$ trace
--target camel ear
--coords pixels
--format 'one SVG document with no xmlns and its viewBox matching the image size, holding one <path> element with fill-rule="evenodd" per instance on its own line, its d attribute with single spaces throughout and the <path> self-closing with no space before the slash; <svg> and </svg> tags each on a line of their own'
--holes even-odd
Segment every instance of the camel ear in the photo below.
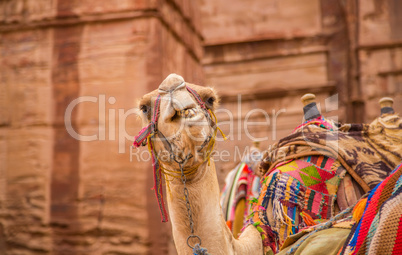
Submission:
<svg viewBox="0 0 402 255">
<path fill-rule="evenodd" d="M 219 105 L 219 101 L 220 99 L 214 89 L 209 87 L 204 89 L 206 89 L 205 93 L 203 93 L 202 100 L 204 101 L 207 108 L 213 111 L 215 111 Z"/>
<path fill-rule="evenodd" d="M 205 104 L 207 108 L 213 111 L 215 111 L 219 105 L 219 98 L 215 90 L 216 89 L 214 89 L 210 87 L 205 87 L 189 83 L 187 83 L 185 84 L 194 90 L 195 90 Z"/>
</svg>

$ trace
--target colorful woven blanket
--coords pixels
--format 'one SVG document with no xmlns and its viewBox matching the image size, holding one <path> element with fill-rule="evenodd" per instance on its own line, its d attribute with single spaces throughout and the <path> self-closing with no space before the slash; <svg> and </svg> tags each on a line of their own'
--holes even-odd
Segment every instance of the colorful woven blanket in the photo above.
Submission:
<svg viewBox="0 0 402 255">
<path fill-rule="evenodd" d="M 390 173 L 402 159 L 402 119 L 397 115 L 387 115 L 378 118 L 370 124 L 347 124 L 343 125 L 337 124 L 332 126 L 334 130 L 329 130 L 321 125 L 301 125 L 295 132 L 279 141 L 270 152 L 265 155 L 261 166 L 261 170 L 264 174 L 269 173 L 275 168 L 277 164 L 286 160 L 298 158 L 303 156 L 320 155 L 325 155 L 338 160 L 348 172 L 362 187 L 366 192 L 373 188 L 380 182 L 387 177 Z"/>
<path fill-rule="evenodd" d="M 250 212 L 251 208 L 249 201 L 254 197 L 258 196 L 260 190 L 259 181 L 260 180 L 248 166 L 245 162 L 242 162 L 226 176 L 225 184 L 221 196 L 221 201 L 220 201 L 223 212 L 224 217 L 228 226 L 233 233 L 237 236 L 237 231 L 234 231 L 233 227 L 238 220 L 237 224 L 241 227 L 237 230 L 240 232 L 246 217 Z M 243 209 L 240 215 L 236 215 L 236 209 L 239 203 L 243 198 L 247 202 L 243 204 Z"/>
<path fill-rule="evenodd" d="M 258 199 L 253 199 L 253 211 L 248 217 L 247 225 L 253 224 L 260 233 L 263 240 L 265 252 L 273 251 L 277 252 L 285 239 L 289 236 L 296 233 L 301 229 L 307 226 L 316 224 L 320 219 L 326 219 L 334 215 L 334 203 L 339 183 L 346 172 L 336 160 L 326 156 L 318 156 L 314 155 L 299 158 L 284 160 L 275 164 L 275 168 L 270 171 L 265 173 L 261 183 L 261 193 Z M 333 123 L 324 119 L 322 116 L 304 123 L 295 129 L 294 133 L 309 126 L 313 126 L 323 130 L 328 130 L 332 131 L 335 128 Z"/>
<path fill-rule="evenodd" d="M 362 218 L 350 234 L 343 249 L 340 254 L 346 255 L 375 254 L 387 255 L 388 254 L 402 254 L 402 164 L 395 169 L 391 175 L 373 189 L 368 197 L 366 206 Z"/>
<path fill-rule="evenodd" d="M 263 174 L 261 193 L 260 197 L 254 201 L 253 212 L 249 217 L 248 224 L 254 225 L 261 234 L 265 252 L 277 252 L 287 236 L 297 233 L 303 227 L 316 224 L 320 219 L 327 219 L 334 216 L 334 204 L 339 183 L 347 171 L 366 192 L 388 176 L 391 171 L 402 159 L 402 120 L 396 115 L 388 115 L 379 118 L 369 125 L 340 125 L 326 120 L 321 117 L 305 123 L 300 126 L 289 136 L 279 141 L 264 157 L 260 169 Z"/>
<path fill-rule="evenodd" d="M 392 173 L 389 177 L 375 187 L 369 194 L 368 198 L 362 198 L 353 209 L 353 217 L 350 215 L 351 207 L 332 218 L 328 222 L 303 229 L 296 234 L 287 238 L 278 254 L 284 255 L 295 254 L 307 254 L 316 255 L 321 254 L 332 255 L 371 254 L 392 255 L 402 254 L 402 165 L 399 165 Z"/>
<path fill-rule="evenodd" d="M 287 237 L 298 232 L 302 228 L 313 225 L 323 219 L 328 219 L 334 215 L 334 203 L 336 199 L 336 194 L 339 183 L 346 171 L 338 162 L 331 158 L 324 156 L 312 156 L 293 160 L 278 164 L 276 168 L 262 179 L 261 195 L 258 199 L 254 200 L 253 211 L 248 218 L 248 224 L 252 224 L 257 227 L 262 236 L 264 247 L 269 248 L 276 253 Z"/>
<path fill-rule="evenodd" d="M 259 164 L 262 158 L 261 150 L 254 145 L 247 152 L 242 159 L 241 163 L 228 173 L 225 180 L 225 185 L 222 191 L 220 203 L 222 208 L 224 217 L 228 226 L 235 237 L 238 237 L 246 221 L 245 220 L 251 211 L 251 200 L 259 196 L 260 192 L 260 177 L 255 174 L 258 170 Z"/>
</svg>

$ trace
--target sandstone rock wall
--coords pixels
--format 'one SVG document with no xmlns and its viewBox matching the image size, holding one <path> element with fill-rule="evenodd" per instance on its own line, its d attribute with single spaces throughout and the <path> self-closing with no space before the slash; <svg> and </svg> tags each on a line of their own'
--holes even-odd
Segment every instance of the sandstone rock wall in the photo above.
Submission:
<svg viewBox="0 0 402 255">
<path fill-rule="evenodd" d="M 152 186 L 151 163 L 140 158 L 145 155 L 130 151 L 133 136 L 140 130 L 140 124 L 133 109 L 142 95 L 156 88 L 166 75 L 172 72 L 180 73 L 186 80 L 203 83 L 203 71 L 200 63 L 203 50 L 201 45 L 200 24 L 196 3 L 192 1 L 157 0 L 153 1 L 23 1 L 14 0 L 0 2 L 0 50 L 1 54 L 0 81 L 0 163 L 0 254 L 168 254 L 171 243 L 169 224 L 161 224 Z M 66 119 L 66 110 L 72 116 Z"/>
<path fill-rule="evenodd" d="M 231 156 L 224 159 L 220 158 L 217 166 L 221 171 L 221 182 L 226 174 L 241 158 L 251 145 L 253 140 L 261 140 L 261 148 L 265 149 L 282 137 L 288 134 L 303 121 L 302 105 L 299 98 L 306 92 L 315 93 L 325 115 L 346 115 L 343 107 L 333 108 L 333 102 L 324 102 L 337 91 L 338 83 L 345 83 L 345 77 L 339 77 L 339 72 L 345 71 L 344 65 L 347 50 L 338 50 L 344 57 L 334 60 L 329 57 L 333 46 L 328 43 L 329 32 L 333 27 L 340 28 L 345 24 L 339 23 L 335 25 L 326 24 L 324 15 L 328 10 L 337 11 L 325 6 L 318 0 L 308 2 L 288 0 L 280 1 L 272 0 L 266 1 L 254 0 L 247 2 L 247 7 L 240 1 L 231 2 L 230 6 L 223 0 L 217 1 L 205 1 L 201 9 L 203 16 L 203 29 L 206 40 L 204 66 L 207 84 L 216 87 L 222 98 L 222 108 L 231 110 L 219 113 L 218 118 L 225 123 L 234 119 L 234 125 L 222 125 L 223 130 L 230 135 L 230 141 L 218 145 L 223 150 L 228 151 Z M 341 70 L 335 70 L 334 65 L 338 66 Z M 226 29 L 227 33 L 222 32 Z"/>
<path fill-rule="evenodd" d="M 130 151 L 131 141 L 140 128 L 133 108 L 138 98 L 157 87 L 166 75 L 172 72 L 180 73 L 187 81 L 214 86 L 222 97 L 218 118 L 222 128 L 231 140 L 219 143 L 217 149 L 225 152 L 215 156 L 221 184 L 225 175 L 240 159 L 253 139 L 262 138 L 262 148 L 266 148 L 302 122 L 302 105 L 299 99 L 304 93 L 314 92 L 325 116 L 348 122 L 369 122 L 379 114 L 377 101 L 383 96 L 392 96 L 395 100 L 394 108 L 402 113 L 402 33 L 400 28 L 402 8 L 400 0 L 335 1 L 331 0 L 246 0 L 109 0 L 105 1 L 83 0 L 2 0 L 0 4 L 0 254 L 175 254 L 168 224 L 161 224 L 152 186 L 151 166 L 143 150 Z M 66 129 L 66 123 L 82 137 L 77 141 Z M 71 117 L 65 122 L 65 114 L 70 104 Z"/>
<path fill-rule="evenodd" d="M 399 0 L 340 1 L 320 0 L 309 1 L 277 0 L 250 0 L 245 5 L 242 1 L 204 0 L 201 6 L 203 33 L 205 37 L 205 56 L 203 60 L 207 85 L 215 86 L 222 98 L 222 109 L 218 116 L 222 122 L 223 131 L 231 135 L 229 142 L 219 143 L 219 149 L 227 151 L 228 157 L 217 157 L 221 183 L 228 170 L 234 167 L 253 140 L 260 139 L 263 150 L 287 134 L 303 121 L 302 105 L 299 98 L 306 92 L 316 93 L 323 115 L 344 122 L 369 122 L 379 115 L 378 100 L 384 96 L 392 96 L 395 100 L 395 109 L 401 113 L 401 92 L 402 88 L 400 67 L 401 53 L 401 19 L 402 7 Z"/>
<path fill-rule="evenodd" d="M 359 99 L 365 102 L 365 107 L 368 121 L 372 119 L 377 115 L 377 103 L 380 98 L 384 96 L 390 96 L 394 98 L 394 107 L 397 112 L 402 113 L 402 31 L 401 27 L 402 21 L 402 2 L 395 0 L 390 0 L 386 1 L 369 1 L 365 4 L 360 5 L 358 16 L 359 20 L 359 30 L 358 37 L 359 43 L 356 50 L 359 63 L 361 93 Z"/>
</svg>

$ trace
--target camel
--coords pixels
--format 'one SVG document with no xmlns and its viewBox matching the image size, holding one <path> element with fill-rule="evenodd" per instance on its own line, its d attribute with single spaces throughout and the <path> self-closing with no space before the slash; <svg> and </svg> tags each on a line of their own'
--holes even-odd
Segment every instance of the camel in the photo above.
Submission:
<svg viewBox="0 0 402 255">
<path fill-rule="evenodd" d="M 163 136 L 168 138 L 171 146 L 178 158 L 162 157 L 169 154 L 163 139 L 154 139 L 153 148 L 158 153 L 161 167 L 168 173 L 172 173 L 170 179 L 166 179 L 167 193 L 167 201 L 172 228 L 174 241 L 178 254 L 189 255 L 194 253 L 189 246 L 193 246 L 196 241 L 203 247 L 207 247 L 208 253 L 225 255 L 236 254 L 262 254 L 263 250 L 259 232 L 253 227 L 247 228 L 239 239 L 235 239 L 224 221 L 219 201 L 220 193 L 214 161 L 205 157 L 211 148 L 202 144 L 210 138 L 213 144 L 217 129 L 210 122 L 213 117 L 205 113 L 215 111 L 219 100 L 213 89 L 186 83 L 180 75 L 170 74 L 160 85 L 158 89 L 144 96 L 141 100 L 139 105 L 143 113 L 143 126 L 148 126 L 152 117 L 151 111 L 154 111 L 155 101 L 160 95 L 160 115 L 157 121 L 157 128 L 163 131 Z M 188 190 L 188 199 L 191 211 L 194 230 L 192 234 L 184 193 L 185 186 Z M 181 180 L 179 161 L 184 161 L 184 170 L 190 173 L 185 175 L 186 183 Z M 188 92 L 188 88 L 195 91 L 205 104 L 206 111 L 200 105 L 195 96 Z M 194 155 L 186 161 L 187 155 Z"/>
<path fill-rule="evenodd" d="M 213 88 L 199 86 L 186 82 L 182 77 L 176 74 L 170 74 L 160 85 L 158 89 L 147 94 L 140 99 L 139 107 L 142 112 L 142 121 L 144 127 L 136 138 L 134 146 L 147 145 L 153 156 L 153 160 L 155 183 L 155 191 L 161 212 L 162 221 L 167 221 L 167 214 L 165 210 L 161 185 L 161 176 L 164 175 L 167 189 L 167 201 L 170 221 L 172 225 L 173 237 L 178 254 L 226 254 L 272 254 L 277 251 L 270 250 L 263 242 L 260 228 L 254 224 L 249 224 L 237 240 L 225 223 L 220 205 L 220 192 L 214 163 L 210 155 L 215 143 L 216 136 L 219 129 L 214 112 L 218 105 L 219 99 Z M 268 207 L 264 209 L 268 212 L 269 224 L 273 220 L 272 207 Z M 278 166 L 274 163 L 263 162 L 269 171 Z M 288 233 L 293 233 L 288 228 Z"/>
</svg>

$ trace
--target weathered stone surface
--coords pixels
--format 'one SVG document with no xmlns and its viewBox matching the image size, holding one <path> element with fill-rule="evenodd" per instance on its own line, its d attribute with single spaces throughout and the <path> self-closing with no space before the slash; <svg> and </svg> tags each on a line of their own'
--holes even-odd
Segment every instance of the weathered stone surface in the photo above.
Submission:
<svg viewBox="0 0 402 255">
<path fill-rule="evenodd" d="M 161 225 L 154 195 L 151 164 L 142 158 L 148 156 L 146 151 L 130 151 L 133 137 L 140 129 L 140 124 L 133 108 L 142 95 L 157 87 L 169 72 L 181 73 L 187 80 L 202 84 L 203 74 L 201 64 L 202 52 L 199 19 L 196 3 L 187 1 L 107 1 L 100 3 L 93 1 L 44 1 L 40 2 L 15 0 L 1 2 L 0 7 L 0 47 L 1 57 L 0 79 L 3 85 L 0 89 L 0 219 L 0 253 L 19 254 L 167 254 L 171 241 L 170 229 L 167 224 Z M 81 101 L 72 109 L 70 103 L 80 97 Z M 65 122 L 65 114 L 70 104 L 70 118 Z M 82 137 L 70 137 L 75 133 Z"/>
<path fill-rule="evenodd" d="M 379 106 L 378 102 L 381 97 L 388 96 L 393 97 L 395 102 L 394 107 L 395 111 L 400 112 L 402 111 L 399 101 L 397 100 L 402 94 L 402 44 L 401 47 L 390 46 L 371 49 L 363 49 L 359 51 L 360 69 L 363 95 L 362 96 L 367 102 L 365 110 L 367 115 L 365 120 L 371 121 L 379 115 Z"/>
<path fill-rule="evenodd" d="M 229 138 L 226 142 L 219 141 L 216 149 L 221 152 L 215 155 L 220 183 L 251 145 L 253 139 L 261 138 L 261 148 L 266 149 L 287 134 L 303 121 L 301 94 L 315 92 L 324 116 L 345 121 L 347 116 L 358 116 L 368 122 L 379 115 L 378 100 L 383 96 L 393 96 L 396 111 L 402 112 L 402 60 L 401 5 L 399 0 L 371 0 L 359 3 L 355 10 L 346 3 L 327 0 L 314 0 L 307 3 L 294 0 L 259 0 L 245 1 L 187 0 L 59 1 L 8 0 L 0 2 L 0 164 L 0 254 L 175 254 L 169 224 L 160 224 L 158 207 L 154 196 L 151 164 L 146 149 L 129 151 L 133 138 L 141 128 L 134 109 L 138 98 L 155 88 L 171 71 L 180 74 L 189 82 L 214 86 L 223 99 L 217 114 L 220 125 Z M 71 113 L 71 128 L 83 137 L 78 140 L 65 130 L 65 113 L 70 103 L 79 97 L 87 101 L 78 103 Z M 338 93 L 339 98 L 330 102 L 329 98 Z M 241 110 L 237 103 L 241 94 Z"/>
<path fill-rule="evenodd" d="M 152 39 L 150 33 L 150 20 L 145 18 L 132 21 L 124 21 L 105 24 L 95 24 L 87 28 L 84 33 L 81 45 L 79 67 L 81 89 L 80 96 L 86 97 L 97 102 L 83 102 L 78 105 L 78 112 L 77 121 L 83 125 L 95 125 L 109 123 L 109 110 L 113 110 L 116 117 L 115 124 L 118 129 L 118 124 L 119 108 L 125 113 L 130 109 L 136 106 L 136 100 L 148 91 L 147 88 L 148 80 L 143 78 L 146 71 L 146 63 L 147 55 L 146 53 L 149 49 L 149 43 Z"/>
<path fill-rule="evenodd" d="M 20 129 L 8 129 L 6 133 L 6 141 L 2 141 L 7 157 L 5 164 L 5 169 L 2 169 L 3 179 L 1 206 L 1 215 L 0 222 L 6 237 L 6 243 L 7 251 L 11 254 L 37 254 L 51 251 L 51 234 L 48 227 L 49 221 L 49 187 L 52 164 L 53 133 L 51 128 L 45 127 L 46 128 L 39 127 L 22 130 Z"/>
<path fill-rule="evenodd" d="M 32 0 L 25 1 L 23 0 L 14 0 L 10 1 L 0 1 L 0 10 L 3 10 L 0 13 L 0 23 L 30 22 L 54 17 L 56 13 L 56 9 L 55 9 L 57 2 L 56 0 L 38 0 L 40 1 Z"/>
<path fill-rule="evenodd" d="M 59 2 L 60 7 L 57 8 L 60 10 L 64 10 L 67 15 L 70 11 L 74 15 L 99 14 L 110 13 L 122 11 L 133 10 L 138 10 L 154 8 L 156 5 L 157 0 L 145 1 L 147 0 L 133 0 L 135 1 L 125 0 L 122 1 L 118 0 L 110 0 L 101 2 L 92 0 L 85 0 L 81 1 L 72 1 L 72 3 L 67 3 Z M 62 7 L 66 6 L 66 8 Z"/>
<path fill-rule="evenodd" d="M 303 2 L 295 0 L 272 0 L 266 1 L 256 0 L 248 1 L 246 5 L 241 1 L 232 1 L 229 3 L 223 0 L 213 1 L 204 1 L 201 7 L 203 29 L 207 44 L 223 44 L 231 42 L 250 41 L 265 39 L 271 39 L 314 36 L 320 32 L 320 13 L 318 0 L 311 1 L 307 4 Z"/>
<path fill-rule="evenodd" d="M 1 215 L 0 220 L 5 243 L 0 250 L 2 254 L 6 250 L 11 254 L 42 254 L 51 250 L 51 234 L 48 227 L 49 221 L 49 193 L 50 174 L 52 167 L 53 130 L 50 128 L 52 111 L 52 93 L 50 84 L 51 54 L 51 34 L 49 29 L 14 32 L 5 34 L 0 37 L 1 45 L 1 79 L 0 122 L 3 127 L 1 141 L 2 145 L 1 174 Z"/>
<path fill-rule="evenodd" d="M 370 0 L 359 4 L 359 40 L 362 45 L 386 42 L 390 42 L 394 40 L 402 40 L 402 33 L 400 30 L 400 25 L 401 17 L 400 12 L 402 9 L 402 5 L 400 1 L 396 0 L 383 1 L 375 0 Z"/>
<path fill-rule="evenodd" d="M 217 84 L 221 89 L 227 93 L 240 94 L 248 92 L 251 90 L 262 88 L 268 88 L 273 91 L 280 90 L 292 90 L 296 88 L 314 88 L 314 86 L 324 85 L 327 81 L 326 58 L 325 54 L 312 54 L 310 55 L 278 58 L 250 61 L 245 66 L 243 62 L 218 66 L 206 67 L 205 71 L 208 76 L 207 83 L 213 85 Z"/>
<path fill-rule="evenodd" d="M 220 177 L 221 184 L 226 173 L 240 160 L 245 148 L 249 147 L 256 138 L 262 140 L 261 148 L 265 149 L 284 136 L 290 133 L 295 127 L 301 123 L 303 114 L 300 96 L 308 92 L 316 93 L 318 100 L 323 102 L 335 90 L 335 84 L 328 75 L 329 71 L 328 48 L 325 37 L 321 33 L 320 1 L 314 1 L 307 4 L 294 1 L 256 1 L 247 3 L 248 11 L 244 11 L 244 5 L 240 2 L 233 2 L 229 5 L 224 1 L 204 1 L 201 10 L 203 17 L 203 29 L 206 40 L 204 67 L 206 75 L 206 84 L 214 86 L 222 97 L 222 108 L 229 110 L 218 115 L 219 120 L 224 122 L 223 130 L 231 135 L 230 142 L 219 143 L 219 148 L 230 152 L 230 160 L 217 162 L 218 169 L 222 170 Z M 241 113 L 238 113 L 239 104 L 237 94 L 242 96 L 241 103 Z M 244 125 L 248 122 L 256 122 L 256 125 Z M 233 119 L 234 125 L 227 124 Z"/>
<path fill-rule="evenodd" d="M 203 29 L 206 40 L 204 63 L 207 84 L 215 86 L 222 96 L 222 107 L 232 112 L 235 116 L 238 105 L 238 94 L 242 95 L 242 111 L 262 110 L 268 113 L 272 110 L 287 109 L 276 122 L 277 140 L 287 134 L 302 121 L 302 106 L 298 98 L 305 93 L 310 92 L 317 94 L 317 101 L 321 102 L 324 116 L 343 121 L 370 121 L 379 115 L 378 100 L 383 96 L 391 95 L 398 99 L 402 86 L 400 82 L 400 36 L 396 28 L 402 9 L 398 1 L 381 1 L 374 0 L 360 3 L 354 8 L 352 2 L 341 3 L 327 0 L 315 1 L 308 4 L 290 1 L 256 1 L 247 3 L 247 10 L 258 9 L 252 12 L 244 11 L 242 3 L 234 1 L 228 6 L 225 1 L 203 1 L 201 11 L 203 15 Z M 244 148 L 251 145 L 251 138 L 244 139 L 245 131 L 236 124 L 238 115 L 234 118 L 235 124 L 233 129 L 229 129 L 228 124 L 223 127 L 224 131 L 234 134 L 235 138 L 226 145 L 220 142 L 220 147 L 228 150 L 233 154 L 234 148 Z M 263 127 L 250 126 L 250 131 L 258 138 L 272 139 L 272 120 Z M 220 162 L 217 167 L 223 169 L 223 177 L 237 162 Z M 221 112 L 217 117 L 229 121 L 228 113 Z M 262 113 L 253 116 L 255 120 L 266 121 Z M 266 148 L 275 141 L 264 141 L 261 146 Z M 242 113 L 240 119 L 244 120 L 248 113 Z M 327 108 L 324 102 L 331 102 Z M 394 106 L 398 112 L 398 102 Z"/>
<path fill-rule="evenodd" d="M 51 113 L 52 109 L 49 106 L 52 99 L 50 83 L 51 53 L 52 52 L 50 30 L 35 30 L 29 32 L 25 31 L 19 32 L 8 33 L 1 37 L 0 42 L 1 56 L 2 54 L 0 75 L 2 83 L 1 96 L 4 100 L 1 100 L 1 108 L 0 123 L 11 125 L 15 127 L 22 126 L 50 124 L 51 118 Z"/>
</svg>

